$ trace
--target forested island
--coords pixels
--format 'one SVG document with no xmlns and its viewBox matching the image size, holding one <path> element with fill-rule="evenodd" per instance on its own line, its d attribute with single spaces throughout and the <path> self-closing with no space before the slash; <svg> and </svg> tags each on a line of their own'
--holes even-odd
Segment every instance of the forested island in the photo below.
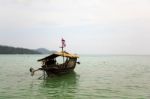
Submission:
<svg viewBox="0 0 150 99">
<path fill-rule="evenodd" d="M 53 50 L 51 51 L 49 51 L 49 50 L 45 48 L 31 49 L 25 48 L 15 47 L 3 45 L 0 45 L 0 54 L 51 54 L 57 52 Z"/>
<path fill-rule="evenodd" d="M 33 50 L 25 48 L 14 47 L 2 45 L 0 45 L 0 54 L 41 54 L 41 53 L 35 50 Z"/>
</svg>

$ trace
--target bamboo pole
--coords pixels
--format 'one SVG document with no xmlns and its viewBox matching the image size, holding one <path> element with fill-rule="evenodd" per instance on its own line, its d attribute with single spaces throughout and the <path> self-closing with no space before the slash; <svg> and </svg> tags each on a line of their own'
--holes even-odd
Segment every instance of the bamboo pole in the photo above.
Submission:
<svg viewBox="0 0 150 99">
<path fill-rule="evenodd" d="M 63 57 L 63 65 L 64 63 L 64 54 L 63 47 L 62 45 L 62 49 Z"/>
</svg>

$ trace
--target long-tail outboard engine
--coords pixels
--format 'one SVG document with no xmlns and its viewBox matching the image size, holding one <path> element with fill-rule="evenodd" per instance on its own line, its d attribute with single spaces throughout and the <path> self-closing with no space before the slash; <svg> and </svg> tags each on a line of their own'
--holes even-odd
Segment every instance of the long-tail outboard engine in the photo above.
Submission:
<svg viewBox="0 0 150 99">
<path fill-rule="evenodd" d="M 35 75 L 34 74 L 34 70 L 35 71 L 32 67 L 28 70 L 31 72 L 31 76 Z"/>
</svg>

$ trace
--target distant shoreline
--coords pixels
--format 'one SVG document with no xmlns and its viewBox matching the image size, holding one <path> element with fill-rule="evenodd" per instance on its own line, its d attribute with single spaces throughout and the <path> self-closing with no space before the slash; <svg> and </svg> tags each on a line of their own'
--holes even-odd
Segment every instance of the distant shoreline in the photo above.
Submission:
<svg viewBox="0 0 150 99">
<path fill-rule="evenodd" d="M 0 45 L 0 54 L 41 54 L 41 53 L 35 50 L 33 50 L 25 48 L 14 47 L 10 46 Z"/>
<path fill-rule="evenodd" d="M 49 54 L 57 52 L 55 50 L 49 51 L 49 50 L 45 48 L 31 49 L 25 48 L 15 47 L 3 45 L 0 45 L 0 54 Z"/>
</svg>

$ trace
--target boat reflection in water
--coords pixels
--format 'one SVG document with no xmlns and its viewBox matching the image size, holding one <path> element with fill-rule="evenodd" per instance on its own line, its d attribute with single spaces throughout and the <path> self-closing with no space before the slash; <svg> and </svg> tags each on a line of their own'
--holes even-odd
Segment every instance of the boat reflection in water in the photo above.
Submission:
<svg viewBox="0 0 150 99">
<path fill-rule="evenodd" d="M 60 99 L 62 99 L 63 96 L 63 99 L 69 98 L 73 98 L 76 97 L 76 94 L 74 94 L 78 92 L 78 83 L 80 76 L 78 75 L 74 72 L 69 72 L 71 73 L 63 74 L 65 75 L 55 76 L 55 75 L 51 77 L 46 77 L 46 79 L 42 81 L 42 83 L 40 85 L 39 92 L 43 94 L 44 94 L 45 98 L 46 99 L 50 98 L 55 99 L 55 98 Z"/>
</svg>

